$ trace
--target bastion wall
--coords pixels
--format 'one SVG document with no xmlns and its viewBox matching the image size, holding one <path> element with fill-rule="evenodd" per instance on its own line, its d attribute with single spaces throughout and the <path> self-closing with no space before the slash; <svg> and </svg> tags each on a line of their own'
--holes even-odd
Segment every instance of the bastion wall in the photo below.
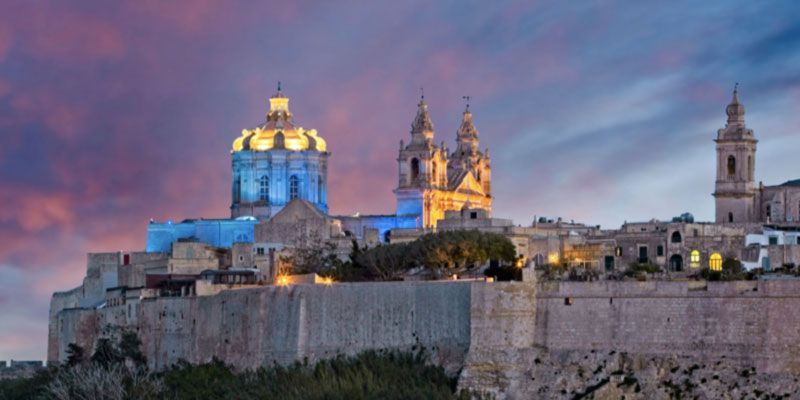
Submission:
<svg viewBox="0 0 800 400">
<path fill-rule="evenodd" d="M 325 358 L 373 349 L 425 349 L 451 372 L 461 371 L 460 386 L 494 391 L 500 398 L 526 396 L 541 388 L 532 384 L 530 378 L 542 373 L 539 357 L 552 365 L 550 370 L 563 370 L 562 362 L 568 359 L 572 368 L 595 370 L 596 366 L 581 365 L 586 355 L 621 354 L 654 363 L 666 357 L 685 359 L 687 364 L 717 364 L 734 370 L 742 365 L 762 373 L 800 375 L 800 281 L 690 282 L 568 282 L 535 284 L 528 282 L 439 281 L 435 282 L 348 283 L 272 286 L 226 291 L 210 296 L 143 299 L 131 317 L 124 306 L 95 309 L 69 308 L 52 312 L 49 360 L 65 360 L 67 344 L 74 342 L 90 350 L 98 337 L 118 334 L 123 328 L 138 331 L 151 367 L 162 368 L 182 359 L 196 363 L 210 361 L 214 356 L 240 368 Z M 62 296 L 54 299 L 54 304 L 63 302 Z"/>
</svg>

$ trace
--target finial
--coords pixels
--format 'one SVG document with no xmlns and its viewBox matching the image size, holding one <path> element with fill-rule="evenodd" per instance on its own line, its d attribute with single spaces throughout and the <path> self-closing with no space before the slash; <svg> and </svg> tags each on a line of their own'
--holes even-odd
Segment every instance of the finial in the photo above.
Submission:
<svg viewBox="0 0 800 400">
<path fill-rule="evenodd" d="M 465 100 L 466 106 L 465 111 L 469 111 L 470 103 L 471 96 L 467 95 L 461 97 L 463 98 L 461 99 Z"/>
<path fill-rule="evenodd" d="M 280 92 L 281 90 L 281 81 L 278 81 L 277 87 L 277 91 Z"/>
<path fill-rule="evenodd" d="M 420 88 L 420 92 L 421 100 L 424 100 L 425 96 L 424 98 L 424 87 L 421 86 Z"/>
</svg>

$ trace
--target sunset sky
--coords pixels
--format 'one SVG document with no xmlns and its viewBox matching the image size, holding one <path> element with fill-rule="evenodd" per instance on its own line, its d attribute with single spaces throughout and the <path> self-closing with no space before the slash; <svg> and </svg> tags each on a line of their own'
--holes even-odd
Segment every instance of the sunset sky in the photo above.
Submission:
<svg viewBox="0 0 800 400">
<path fill-rule="evenodd" d="M 199 217 L 227 217 L 230 203 L 230 146 L 241 130 L 262 123 L 269 98 L 280 80 L 296 120 L 304 127 L 317 129 L 330 149 L 329 202 L 332 213 L 393 213 L 399 140 L 407 138 L 422 86 L 436 130 L 435 142 L 445 141 L 452 148 L 464 104 L 461 96 L 469 94 L 482 148 L 490 147 L 493 171 L 494 216 L 529 225 L 535 216 L 561 217 L 612 228 L 626 221 L 670 218 L 688 210 L 700 220 L 712 220 L 716 129 L 722 127 L 734 82 L 739 82 L 748 125 L 760 140 L 756 167 L 757 179 L 774 185 L 800 176 L 800 4 L 796 0 L 765 2 L 623 2 L 343 1 L 254 3 L 229 1 L 162 2 L 158 1 L 3 1 L 0 18 L 0 359 L 45 359 L 48 305 L 52 292 L 76 287 L 85 273 L 85 252 L 144 249 L 147 221 Z"/>
</svg>

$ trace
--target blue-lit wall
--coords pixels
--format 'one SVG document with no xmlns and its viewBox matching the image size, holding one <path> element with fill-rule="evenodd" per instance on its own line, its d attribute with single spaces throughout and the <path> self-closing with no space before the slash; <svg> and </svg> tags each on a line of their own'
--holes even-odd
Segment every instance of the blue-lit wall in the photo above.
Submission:
<svg viewBox="0 0 800 400">
<path fill-rule="evenodd" d="M 236 242 L 254 242 L 254 228 L 257 220 L 241 220 L 232 219 L 228 220 L 188 220 L 178 223 L 167 223 L 152 222 L 148 224 L 146 252 L 170 252 L 172 243 L 180 239 L 195 238 L 201 242 L 218 247 L 230 248 Z"/>
<path fill-rule="evenodd" d="M 382 242 L 386 242 L 387 234 L 390 230 L 398 228 L 405 228 L 409 229 L 418 228 L 422 226 L 421 217 L 414 215 L 366 215 L 362 216 L 335 216 L 334 218 L 339 219 L 342 223 L 342 228 L 350 232 L 359 239 L 363 239 L 365 228 L 373 228 L 378 230 L 379 238 Z"/>
<path fill-rule="evenodd" d="M 253 216 L 261 219 L 271 217 L 281 210 L 291 199 L 290 195 L 291 189 L 290 182 L 293 176 L 297 181 L 297 197 L 308 201 L 324 212 L 328 213 L 327 194 L 327 161 L 328 153 L 314 150 L 296 151 L 284 149 L 272 149 L 265 151 L 257 151 L 243 150 L 232 153 L 232 192 L 231 215 L 234 218 L 242 216 Z M 266 193 L 262 194 L 262 177 L 268 181 Z"/>
</svg>

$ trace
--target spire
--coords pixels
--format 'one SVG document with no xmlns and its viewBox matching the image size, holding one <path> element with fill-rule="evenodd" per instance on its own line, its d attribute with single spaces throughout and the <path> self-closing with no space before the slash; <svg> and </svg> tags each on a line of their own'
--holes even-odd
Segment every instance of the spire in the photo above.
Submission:
<svg viewBox="0 0 800 400">
<path fill-rule="evenodd" d="M 463 112 L 461 124 L 457 132 L 457 139 L 477 139 L 478 133 L 477 129 L 474 126 L 473 121 L 472 114 L 469 110 L 469 106 L 468 102 L 465 111 Z"/>
<path fill-rule="evenodd" d="M 418 108 L 416 116 L 411 126 L 411 134 L 417 134 L 425 132 L 433 132 L 434 128 L 428 112 L 428 107 L 424 99 L 424 94 L 423 94 L 419 103 L 418 104 Z"/>
<path fill-rule="evenodd" d="M 739 102 L 738 95 L 738 81 L 734 88 L 731 102 L 726 108 L 726 113 L 728 117 L 727 121 L 729 125 L 731 124 L 744 125 L 744 120 L 745 110 L 743 105 Z"/>
</svg>

